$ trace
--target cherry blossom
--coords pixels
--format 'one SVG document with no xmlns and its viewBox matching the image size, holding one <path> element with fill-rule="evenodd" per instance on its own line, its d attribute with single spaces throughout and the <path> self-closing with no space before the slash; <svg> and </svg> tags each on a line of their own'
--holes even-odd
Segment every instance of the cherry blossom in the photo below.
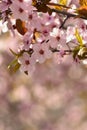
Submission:
<svg viewBox="0 0 87 130">
<path fill-rule="evenodd" d="M 42 63 L 46 61 L 44 60 L 51 58 L 52 54 L 52 53 L 49 47 L 49 44 L 45 43 L 38 43 L 33 46 L 34 53 L 32 54 L 32 58 L 33 56 L 36 60 L 37 61 L 40 63 Z"/>
<path fill-rule="evenodd" d="M 43 63 L 48 59 L 49 59 L 55 54 L 58 58 L 58 60 L 60 56 L 60 60 L 66 55 L 72 55 L 73 58 L 76 62 L 76 59 L 81 60 L 85 60 L 87 57 L 86 52 L 87 48 L 87 35 L 86 37 L 87 31 L 87 19 L 85 15 L 84 14 L 80 16 L 77 10 L 78 10 L 80 6 L 82 6 L 80 2 L 79 1 L 69 0 L 65 1 L 55 0 L 41 1 L 43 0 L 4 0 L 0 1 L 0 17 L 3 23 L 6 23 L 9 31 L 10 29 L 14 36 L 17 35 L 20 37 L 21 45 L 19 43 L 19 46 L 18 53 L 15 53 L 12 49 L 11 51 L 16 57 L 18 61 L 17 65 L 21 64 L 20 65 L 20 69 L 27 73 L 32 70 L 34 70 L 30 68 L 35 68 L 32 66 L 35 66 L 36 62 Z"/>
<path fill-rule="evenodd" d="M 14 0 L 16 1 L 12 1 L 12 3 L 10 7 L 11 11 L 12 10 L 14 18 L 23 20 L 27 20 L 28 18 L 28 14 L 26 8 L 27 8 L 27 4 L 25 2 L 18 0 Z"/>
<path fill-rule="evenodd" d="M 21 65 L 20 69 L 27 74 L 32 74 L 33 70 L 34 72 L 35 66 L 34 67 L 35 64 L 35 60 L 31 57 L 30 57 L 28 53 L 22 53 L 24 54 L 20 57 L 19 58 L 18 60 Z"/>
</svg>

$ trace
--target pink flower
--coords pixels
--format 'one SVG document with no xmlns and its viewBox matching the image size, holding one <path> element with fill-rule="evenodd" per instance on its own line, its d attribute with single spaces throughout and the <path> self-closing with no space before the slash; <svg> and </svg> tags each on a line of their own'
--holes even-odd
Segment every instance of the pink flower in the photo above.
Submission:
<svg viewBox="0 0 87 130">
<path fill-rule="evenodd" d="M 20 57 L 19 57 L 18 61 L 21 65 L 20 70 L 24 72 L 28 72 L 26 73 L 32 74 L 35 69 L 35 60 L 31 57 L 30 57 L 28 53 L 24 52 L 26 53 L 22 53 L 24 54 Z"/>
<path fill-rule="evenodd" d="M 51 50 L 49 48 L 49 44 L 45 43 L 40 44 L 42 43 L 36 43 L 33 47 L 34 53 L 32 54 L 32 58 L 33 56 L 36 60 L 37 61 L 40 63 L 42 63 L 46 61 L 44 60 L 51 58 L 52 54 Z"/>
<path fill-rule="evenodd" d="M 14 1 L 12 1 L 12 3 L 10 7 L 11 10 L 13 14 L 14 18 L 23 20 L 23 21 L 28 19 L 27 6 L 26 2 L 22 1 L 16 0 Z"/>
<path fill-rule="evenodd" d="M 8 10 L 8 8 L 11 3 L 9 2 L 7 1 L 9 0 L 3 0 L 1 1 L 0 2 L 1 2 L 0 5 L 0 11 L 3 12 L 7 10 Z"/>
</svg>

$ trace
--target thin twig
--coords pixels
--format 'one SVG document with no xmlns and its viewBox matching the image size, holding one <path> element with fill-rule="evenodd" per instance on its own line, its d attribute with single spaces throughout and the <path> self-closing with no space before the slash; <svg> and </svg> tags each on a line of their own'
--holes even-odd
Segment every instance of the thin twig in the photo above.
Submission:
<svg viewBox="0 0 87 130">
<path fill-rule="evenodd" d="M 81 18 L 87 20 L 87 18 L 83 16 L 80 16 L 76 14 L 72 14 L 68 12 L 62 10 L 52 9 L 51 8 L 52 12 L 54 12 L 65 15 L 68 17 L 70 17 Z"/>
<path fill-rule="evenodd" d="M 53 53 L 58 52 L 60 52 L 60 50 L 55 48 L 50 48 L 50 49 Z M 69 53 L 69 54 L 73 52 L 74 51 L 70 49 L 68 50 L 64 50 L 65 54 L 68 53 Z"/>
<path fill-rule="evenodd" d="M 54 3 L 47 3 L 47 5 L 58 7 L 61 7 L 69 9 L 71 7 L 69 7 L 65 5 L 60 4 L 56 3 L 58 4 Z"/>
<path fill-rule="evenodd" d="M 67 16 L 62 23 L 59 28 L 59 29 L 63 28 L 63 27 L 65 23 L 68 19 L 70 17 Z"/>
</svg>

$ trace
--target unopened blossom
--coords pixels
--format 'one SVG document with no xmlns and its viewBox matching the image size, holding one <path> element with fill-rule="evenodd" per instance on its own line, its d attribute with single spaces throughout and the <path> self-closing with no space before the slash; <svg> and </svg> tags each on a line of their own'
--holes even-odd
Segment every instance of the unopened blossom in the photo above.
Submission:
<svg viewBox="0 0 87 130">
<path fill-rule="evenodd" d="M 11 19 L 8 18 L 7 21 L 8 22 L 7 25 L 8 29 L 11 30 L 11 31 L 14 37 L 15 35 L 14 28 L 13 27 Z"/>
<path fill-rule="evenodd" d="M 23 38 L 23 44 L 22 49 L 25 50 L 29 50 L 30 46 L 32 43 L 33 36 L 33 32 L 30 30 L 29 32 L 25 33 L 24 37 Z"/>
</svg>

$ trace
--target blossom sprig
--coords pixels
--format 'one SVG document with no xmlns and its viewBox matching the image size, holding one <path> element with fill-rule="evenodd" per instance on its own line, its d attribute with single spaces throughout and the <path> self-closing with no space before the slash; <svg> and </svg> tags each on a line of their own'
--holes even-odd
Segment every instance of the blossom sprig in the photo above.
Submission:
<svg viewBox="0 0 87 130">
<path fill-rule="evenodd" d="M 11 64 L 10 63 L 9 68 L 11 68 L 15 71 L 19 69 L 19 68 L 24 72 L 27 74 L 31 73 L 35 70 L 35 66 L 38 62 L 40 64 L 45 62 L 47 60 L 53 58 L 54 53 L 60 56 L 60 58 L 64 58 L 67 55 L 72 55 L 73 59 L 76 61 L 77 58 L 80 61 L 87 59 L 87 35 L 86 37 L 87 31 L 87 21 L 86 23 L 87 18 L 84 10 L 86 6 L 86 1 L 84 0 L 78 0 L 75 4 L 75 0 L 58 0 L 60 1 L 52 0 L 3 0 L 1 1 L 0 2 L 0 17 L 3 22 L 7 22 L 7 26 L 9 31 L 10 29 L 12 33 L 16 35 L 17 34 L 22 40 L 22 44 L 19 48 L 17 53 L 10 49 L 15 58 Z"/>
<path fill-rule="evenodd" d="M 13 70 L 14 72 L 18 70 L 22 65 L 22 69 L 26 75 L 27 74 L 28 74 L 33 72 L 35 68 L 35 64 L 38 62 L 40 63 L 44 63 L 46 60 L 47 59 L 51 58 L 53 52 L 54 53 L 59 53 L 61 57 L 62 58 L 67 55 L 71 55 L 69 54 L 73 55 L 73 58 L 76 62 L 78 58 L 79 62 L 81 60 L 87 59 L 87 48 L 85 44 L 84 45 L 83 40 L 79 33 L 77 29 L 75 31 L 75 36 L 78 43 L 74 48 L 65 49 L 64 51 L 64 49 L 62 50 L 63 49 L 52 48 L 49 44 L 48 45 L 44 43 L 45 41 L 42 43 L 38 44 L 38 43 L 33 46 L 35 47 L 30 48 L 27 50 L 22 50 L 18 53 L 16 53 L 12 50 L 10 48 L 10 50 L 13 54 L 15 57 L 15 58 L 8 67 L 9 68 Z M 49 40 L 45 42 L 47 42 L 48 44 Z M 47 48 L 48 46 L 49 45 L 49 48 Z M 23 58 L 24 56 L 24 60 Z"/>
</svg>

